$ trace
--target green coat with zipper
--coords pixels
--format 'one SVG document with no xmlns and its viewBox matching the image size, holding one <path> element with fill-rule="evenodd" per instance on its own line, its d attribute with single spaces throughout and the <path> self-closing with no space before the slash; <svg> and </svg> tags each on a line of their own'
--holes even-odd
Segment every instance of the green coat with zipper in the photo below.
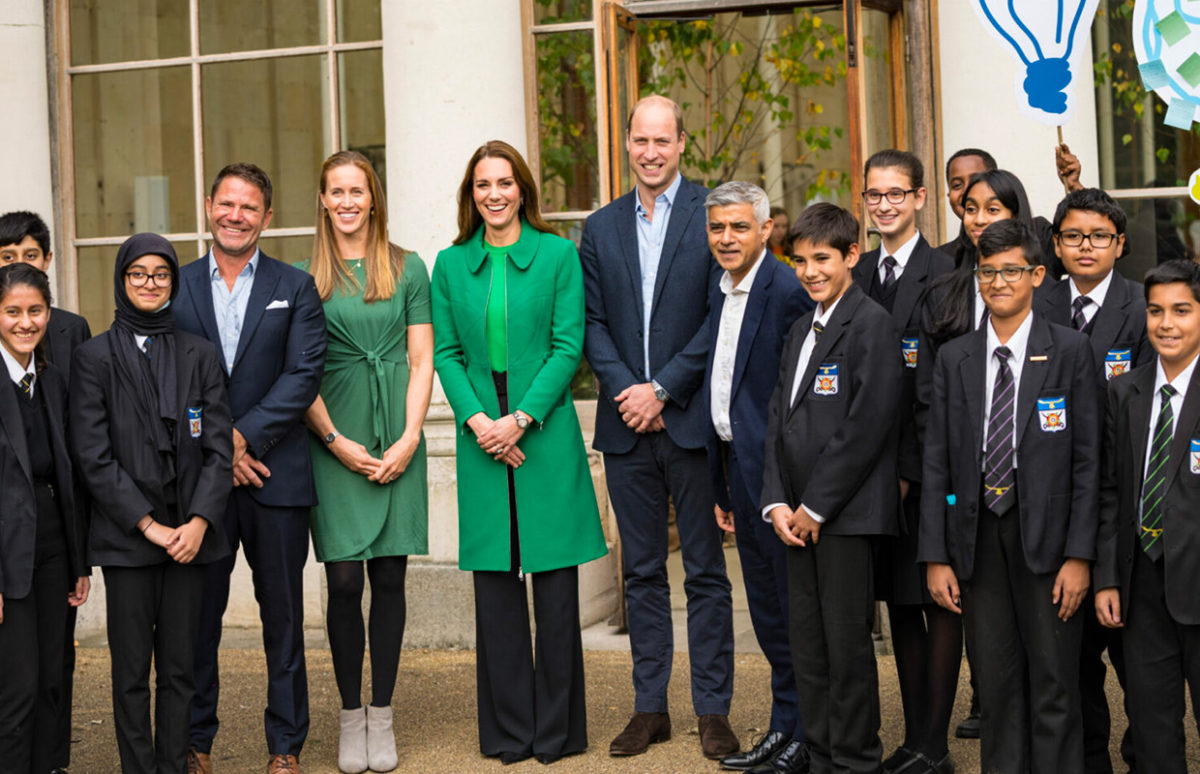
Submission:
<svg viewBox="0 0 1200 774">
<path fill-rule="evenodd" d="M 527 459 L 514 471 L 521 567 L 524 572 L 540 572 L 581 564 L 605 555 L 606 548 L 580 426 L 569 387 L 581 358 L 584 335 L 584 294 L 581 265 L 574 245 L 564 238 L 538 231 L 523 221 L 519 241 L 511 247 L 505 262 L 509 410 L 520 410 L 534 419 L 518 444 Z M 492 420 L 500 416 L 486 339 L 485 315 L 491 284 L 491 264 L 484 249 L 482 227 L 465 243 L 439 252 L 431 275 L 435 341 L 434 364 L 458 424 L 456 449 L 459 526 L 459 567 L 464 570 L 503 571 L 511 569 L 509 504 L 506 466 L 483 451 L 465 422 L 481 410 Z"/>
</svg>

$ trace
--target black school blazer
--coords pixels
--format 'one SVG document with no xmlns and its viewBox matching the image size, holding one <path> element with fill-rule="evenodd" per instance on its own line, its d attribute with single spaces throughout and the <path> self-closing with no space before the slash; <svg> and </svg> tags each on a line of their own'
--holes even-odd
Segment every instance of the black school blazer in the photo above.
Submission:
<svg viewBox="0 0 1200 774">
<path fill-rule="evenodd" d="M 780 360 L 779 378 L 769 405 L 761 507 L 782 501 L 794 509 L 802 503 L 826 519 L 821 532 L 836 535 L 897 535 L 900 503 L 897 468 L 899 403 L 902 390 L 901 360 L 890 315 L 855 284 L 850 286 L 841 298 L 813 350 L 794 405 L 789 405 L 800 352 L 816 313 L 810 312 L 791 326 Z"/>
<path fill-rule="evenodd" d="M 1128 621 L 1131 571 L 1136 553 L 1141 550 L 1138 530 L 1140 504 L 1149 431 L 1152 420 L 1157 363 L 1153 360 L 1126 375 L 1115 377 L 1109 385 L 1105 425 L 1100 496 L 1100 523 L 1094 588 L 1120 588 L 1123 616 Z M 1200 597 L 1195 593 L 1200 584 L 1200 524 L 1196 523 L 1200 508 L 1200 369 L 1194 371 L 1176 424 L 1166 471 L 1165 508 L 1163 518 L 1164 577 L 1165 599 L 1169 613 L 1178 623 L 1189 625 L 1200 625 Z"/>
<path fill-rule="evenodd" d="M 153 420 L 156 411 L 143 396 L 129 395 L 129 388 L 118 377 L 110 340 L 114 333 L 110 330 L 77 347 L 72 369 L 70 393 L 70 438 L 76 464 L 94 502 L 88 555 L 93 565 L 128 567 L 148 566 L 170 560 L 164 550 L 148 541 L 137 528 L 137 522 L 148 513 L 165 526 L 176 527 L 198 514 L 209 522 L 201 547 L 193 563 L 204 564 L 228 554 L 228 544 L 219 534 L 221 519 L 232 484 L 232 425 L 223 372 L 214 345 L 199 337 L 176 330 L 179 417 L 176 426 L 176 465 L 180 503 L 176 513 L 165 513 L 153 503 L 162 503 L 162 482 L 158 480 L 158 451 L 136 424 Z M 137 415 L 129 416 L 132 405 L 141 409 Z"/>
<path fill-rule="evenodd" d="M 21 599 L 30 593 L 35 558 L 37 511 L 30 461 L 20 409 L 10 394 L 0 398 L 0 500 L 0 594 L 13 599 Z M 66 384 L 60 371 L 49 363 L 35 382 L 35 396 L 39 393 L 45 400 L 55 468 L 55 496 L 64 523 L 71 578 L 88 575 L 84 549 L 87 527 L 80 504 L 83 498 L 74 473 L 68 449 L 66 422 Z M 10 388 L 0 383 L 0 390 Z"/>
<path fill-rule="evenodd" d="M 1090 343 L 1084 333 L 1049 323 L 1035 312 L 1017 394 L 1017 482 L 1021 532 L 1026 564 L 1035 573 L 1056 572 L 1066 558 L 1095 559 L 1100 424 Z M 983 328 L 942 345 L 935 365 L 932 398 L 925 448 L 918 561 L 950 563 L 959 579 L 970 579 L 973 571 L 978 520 L 987 507 L 981 503 L 984 403 L 986 399 L 987 329 Z M 1039 414 L 1038 400 L 1052 401 L 1046 411 L 1064 410 L 1056 422 Z"/>
</svg>

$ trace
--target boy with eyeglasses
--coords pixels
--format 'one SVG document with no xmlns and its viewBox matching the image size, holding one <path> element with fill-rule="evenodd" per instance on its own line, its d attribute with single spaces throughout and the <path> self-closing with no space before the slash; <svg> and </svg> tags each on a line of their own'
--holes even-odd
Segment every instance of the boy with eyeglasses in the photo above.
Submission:
<svg viewBox="0 0 1200 774">
<path fill-rule="evenodd" d="M 1077 331 L 1053 324 L 1032 311 L 1034 289 L 1045 278 L 1039 248 L 1029 228 L 1016 219 L 992 223 L 978 239 L 979 263 L 975 273 L 990 316 L 986 326 L 941 346 L 935 366 L 924 462 L 918 561 L 926 562 L 929 589 L 938 605 L 963 614 L 975 654 L 982 712 L 981 771 L 1080 773 L 1084 771 L 1078 679 L 1082 616 L 1076 615 L 1089 587 L 1089 564 L 1096 556 L 1099 423 L 1093 359 L 1087 338 Z"/>
<path fill-rule="evenodd" d="M 1075 328 L 1088 335 L 1097 367 L 1095 372 L 1099 405 L 1103 405 L 1107 382 L 1115 376 L 1152 361 L 1155 353 L 1147 338 L 1146 305 L 1141 284 L 1125 278 L 1113 269 L 1126 247 L 1126 216 L 1119 204 L 1101 189 L 1088 188 L 1070 192 L 1059 204 L 1053 222 L 1055 249 L 1069 277 L 1037 298 L 1036 309 L 1051 322 Z M 1102 655 L 1106 648 L 1123 690 L 1126 684 L 1120 633 L 1104 627 L 1090 611 L 1092 599 L 1085 600 L 1084 631 L 1080 667 L 1080 685 L 1087 770 L 1093 774 L 1107 774 L 1112 771 L 1109 749 L 1111 722 L 1105 684 L 1106 668 Z M 1127 730 L 1120 749 L 1125 762 L 1133 768 L 1132 730 Z"/>
</svg>

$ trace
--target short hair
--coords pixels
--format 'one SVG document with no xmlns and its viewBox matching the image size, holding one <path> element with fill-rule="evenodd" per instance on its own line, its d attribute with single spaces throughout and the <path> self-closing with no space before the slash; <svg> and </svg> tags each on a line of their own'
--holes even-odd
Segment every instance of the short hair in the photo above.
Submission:
<svg viewBox="0 0 1200 774">
<path fill-rule="evenodd" d="M 1184 283 L 1189 287 L 1195 300 L 1200 301 L 1200 265 L 1185 259 L 1173 259 L 1162 263 L 1152 268 L 1145 274 L 1143 282 L 1145 298 L 1148 304 L 1151 290 L 1155 286 L 1176 283 Z"/>
<path fill-rule="evenodd" d="M 899 169 L 909 177 L 913 188 L 924 188 L 924 166 L 920 159 L 915 155 L 909 152 L 895 149 L 886 149 L 877 152 L 868 158 L 864 166 L 864 180 L 872 169 L 893 167 Z"/>
<path fill-rule="evenodd" d="M 992 171 L 998 169 L 998 165 L 994 157 L 986 151 L 976 148 L 965 148 L 957 151 L 949 157 L 946 163 L 946 176 L 949 180 L 950 166 L 957 159 L 970 156 L 975 156 L 980 158 L 984 165 L 986 171 Z"/>
<path fill-rule="evenodd" d="M 816 244 L 828 245 L 845 255 L 849 252 L 850 247 L 858 243 L 860 229 L 858 220 L 847 210 L 831 203 L 821 202 L 806 207 L 788 229 L 787 242 L 792 245 L 797 239 L 804 239 Z"/>
<path fill-rule="evenodd" d="M 1085 188 L 1068 193 L 1058 205 L 1052 223 L 1054 233 L 1058 233 L 1067 214 L 1072 211 L 1082 211 L 1091 212 L 1111 220 L 1118 235 L 1125 234 L 1127 217 L 1119 203 L 1103 190 L 1095 188 Z"/>
<path fill-rule="evenodd" d="M 0 216 L 0 247 L 19 243 L 29 236 L 33 238 L 45 255 L 50 254 L 50 234 L 47 225 L 39 215 L 29 211 L 13 211 Z"/>
<path fill-rule="evenodd" d="M 263 195 L 264 203 L 264 210 L 270 210 L 272 205 L 273 188 L 269 176 L 260 168 L 252 163 L 244 162 L 235 162 L 224 167 L 218 172 L 214 179 L 208 196 L 213 199 L 221 182 L 228 177 L 236 177 L 257 187 Z"/>
<path fill-rule="evenodd" d="M 787 210 L 783 207 L 778 205 L 774 205 L 770 207 L 769 214 L 772 219 L 774 219 L 781 215 L 787 215 Z"/>
<path fill-rule="evenodd" d="M 725 206 L 739 204 L 748 204 L 752 205 L 756 222 L 761 225 L 771 217 L 771 211 L 768 196 L 764 190 L 758 186 L 751 183 L 740 181 L 730 181 L 720 185 L 708 194 L 704 203 L 706 209 L 719 206 Z"/>
<path fill-rule="evenodd" d="M 1032 229 L 1019 219 L 1009 219 L 994 222 L 986 227 L 978 238 L 978 249 L 980 260 L 1015 248 L 1020 249 L 1028 264 L 1035 266 L 1042 264 L 1041 249 Z"/>
<path fill-rule="evenodd" d="M 672 109 L 674 115 L 676 126 L 676 137 L 680 136 L 684 134 L 684 122 L 682 109 L 678 103 L 667 97 L 660 95 L 651 94 L 641 98 L 634 104 L 629 113 L 626 125 L 626 134 L 630 133 L 632 129 L 632 121 L 638 109 L 644 104 L 650 102 L 666 102 Z"/>
</svg>

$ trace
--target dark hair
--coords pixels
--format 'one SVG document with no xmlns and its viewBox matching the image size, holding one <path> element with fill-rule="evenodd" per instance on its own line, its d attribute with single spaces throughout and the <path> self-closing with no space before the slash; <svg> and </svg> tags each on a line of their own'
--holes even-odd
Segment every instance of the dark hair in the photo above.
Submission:
<svg viewBox="0 0 1200 774">
<path fill-rule="evenodd" d="M 866 162 L 864 168 L 864 180 L 873 168 L 898 168 L 908 176 L 913 188 L 924 188 L 924 167 L 920 159 L 915 155 L 909 152 L 895 149 L 886 149 L 874 153 Z"/>
<path fill-rule="evenodd" d="M 769 211 L 770 217 L 773 219 L 780 215 L 786 215 L 787 213 L 786 208 L 777 205 L 770 207 Z"/>
<path fill-rule="evenodd" d="M 946 161 L 946 176 L 949 180 L 950 170 L 950 165 L 956 160 L 964 157 L 975 156 L 980 158 L 984 165 L 986 171 L 996 170 L 998 166 L 997 162 L 991 154 L 983 150 L 976 148 L 965 148 L 957 151 Z"/>
<path fill-rule="evenodd" d="M 964 205 L 972 189 L 980 183 L 988 185 L 1001 203 L 1013 213 L 1013 219 L 1020 220 L 1032 229 L 1032 215 L 1026 192 L 1019 178 L 1007 170 L 994 169 L 978 173 L 972 176 L 963 192 L 962 201 Z"/>
<path fill-rule="evenodd" d="M 980 258 L 986 258 L 1011 249 L 1020 249 L 1027 263 L 1033 266 L 1042 265 L 1041 248 L 1031 228 L 1019 220 L 1009 219 L 995 222 L 987 226 L 979 237 L 978 252 Z"/>
<path fill-rule="evenodd" d="M 0 302 L 15 287 L 25 285 L 33 288 L 40 293 L 47 308 L 51 307 L 53 302 L 48 275 L 25 262 L 14 262 L 0 267 Z M 34 356 L 35 371 L 39 376 L 44 370 L 47 363 L 44 354 L 45 330 L 35 349 Z"/>
<path fill-rule="evenodd" d="M 237 162 L 226 166 L 219 171 L 214 179 L 210 190 L 209 197 L 214 197 L 221 182 L 228 177 L 236 177 L 255 186 L 261 191 L 264 201 L 264 210 L 270 210 L 272 205 L 273 188 L 269 177 L 262 169 L 252 163 L 242 162 Z"/>
<path fill-rule="evenodd" d="M 509 162 L 522 199 L 517 215 L 528 222 L 531 227 L 543 233 L 557 233 L 540 215 L 538 192 L 532 173 L 520 153 L 512 145 L 500 140 L 491 140 L 477 148 L 468 162 L 464 176 L 458 191 L 458 221 L 459 233 L 453 241 L 455 245 L 465 244 L 483 224 L 483 219 L 473 198 L 474 175 L 477 164 L 484 158 L 500 158 Z"/>
<path fill-rule="evenodd" d="M 1145 297 L 1148 304 L 1151 288 L 1155 286 L 1176 283 L 1183 283 L 1188 285 L 1194 298 L 1200 303 L 1200 265 L 1185 259 L 1174 259 L 1163 262 L 1152 268 L 1145 274 L 1143 282 Z"/>
<path fill-rule="evenodd" d="M 1063 221 L 1070 211 L 1082 211 L 1091 212 L 1106 218 L 1111 221 L 1118 235 L 1125 234 L 1127 217 L 1119 203 L 1103 190 L 1095 188 L 1086 188 L 1068 193 L 1057 206 L 1052 223 L 1054 233 L 1059 233 Z"/>
<path fill-rule="evenodd" d="M 787 244 L 792 244 L 798 239 L 805 239 L 816 245 L 828 245 L 846 256 L 851 246 L 858 243 L 860 229 L 858 220 L 848 211 L 834 204 L 822 202 L 807 206 L 788 229 Z"/>
<path fill-rule="evenodd" d="M 24 240 L 28 236 L 32 236 L 44 254 L 50 254 L 50 234 L 47 225 L 39 215 L 29 211 L 13 211 L 0 216 L 0 247 L 17 244 Z"/>
</svg>

